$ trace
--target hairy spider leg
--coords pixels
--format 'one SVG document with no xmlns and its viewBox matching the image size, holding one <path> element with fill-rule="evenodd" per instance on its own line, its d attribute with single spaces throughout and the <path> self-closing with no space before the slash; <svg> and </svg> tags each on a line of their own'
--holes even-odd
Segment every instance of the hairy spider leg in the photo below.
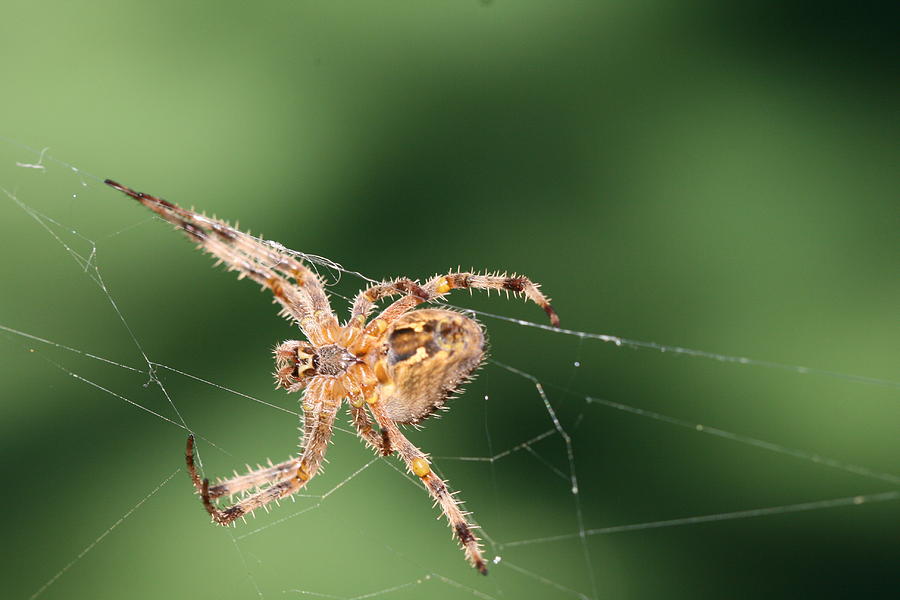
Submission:
<svg viewBox="0 0 900 600">
<path fill-rule="evenodd" d="M 282 315 L 292 318 L 314 343 L 326 343 L 329 335 L 333 337 L 337 327 L 337 321 L 332 312 L 321 282 L 315 273 L 293 257 L 268 244 L 234 228 L 223 221 L 204 216 L 163 199 L 136 191 L 114 181 L 107 179 L 105 183 L 131 197 L 182 230 L 203 249 L 227 265 L 229 270 L 239 271 L 239 278 L 247 276 L 271 291 L 283 308 Z M 289 283 L 290 277 L 297 285 Z"/>
<path fill-rule="evenodd" d="M 196 469 L 193 453 L 193 435 L 188 438 L 186 450 L 186 461 L 189 473 L 207 511 L 215 522 L 221 525 L 228 525 L 238 518 L 246 515 L 272 502 L 295 493 L 305 486 L 319 471 L 333 431 L 333 425 L 340 399 L 330 398 L 326 395 L 320 395 L 320 386 L 313 389 L 311 385 L 307 390 L 307 397 L 312 393 L 318 397 L 308 403 L 311 408 L 304 412 L 304 449 L 297 462 L 296 468 L 286 476 L 278 471 L 272 480 L 263 483 L 271 483 L 270 487 L 251 495 L 228 507 L 220 508 L 213 504 L 213 488 L 210 488 L 208 479 L 200 479 Z M 230 484 L 233 480 L 229 480 L 217 487 Z"/>
<path fill-rule="evenodd" d="M 380 390 L 377 386 L 377 379 L 369 367 L 364 363 L 359 363 L 351 367 L 341 382 L 345 390 L 351 422 L 363 442 L 382 456 L 390 455 L 392 451 L 386 437 L 383 432 L 378 432 L 372 427 L 372 423 L 366 410 L 367 401 L 371 402 L 380 396 Z"/>
<path fill-rule="evenodd" d="M 406 278 L 398 278 L 394 280 L 376 283 L 359 292 L 354 300 L 351 319 L 358 316 L 368 317 L 378 301 L 384 298 L 397 295 L 409 295 L 424 298 L 429 297 L 429 292 L 413 280 Z M 433 289 L 431 295 L 434 295 Z"/>
<path fill-rule="evenodd" d="M 453 289 L 470 289 L 499 290 L 521 294 L 542 308 L 548 316 L 552 325 L 558 327 L 559 319 L 548 298 L 540 292 L 539 285 L 532 282 L 528 277 L 502 274 L 496 275 L 465 272 L 450 273 L 436 276 L 421 286 L 408 279 L 399 279 L 392 282 L 384 282 L 376 284 L 360 292 L 354 300 L 353 315 L 368 315 L 378 300 L 395 295 L 405 295 L 390 305 L 377 317 L 389 323 L 423 302 L 429 302 L 446 294 Z"/>
<path fill-rule="evenodd" d="M 363 406 L 358 407 L 351 404 L 349 409 L 351 417 L 351 422 L 355 427 L 360 438 L 371 448 L 381 455 L 386 456 L 390 455 L 393 451 L 389 440 L 385 434 L 385 429 L 380 434 L 374 430 L 370 419 L 365 407 Z"/>
<path fill-rule="evenodd" d="M 459 509 L 461 501 L 450 493 L 445 482 L 432 471 L 427 456 L 406 438 L 395 423 L 384 412 L 379 402 L 375 402 L 369 405 L 376 420 L 389 439 L 391 447 L 401 456 L 410 472 L 420 478 L 429 493 L 447 518 L 454 535 L 464 550 L 467 559 L 482 575 L 487 575 L 487 567 L 481 551 L 480 539 L 473 533 L 474 526 L 466 520 L 467 513 Z"/>
<path fill-rule="evenodd" d="M 246 490 L 282 481 L 294 475 L 300 463 L 300 459 L 296 456 L 288 460 L 278 464 L 266 467 L 261 467 L 244 474 L 217 483 L 209 488 L 209 496 L 211 500 L 226 496 L 231 496 Z"/>
</svg>

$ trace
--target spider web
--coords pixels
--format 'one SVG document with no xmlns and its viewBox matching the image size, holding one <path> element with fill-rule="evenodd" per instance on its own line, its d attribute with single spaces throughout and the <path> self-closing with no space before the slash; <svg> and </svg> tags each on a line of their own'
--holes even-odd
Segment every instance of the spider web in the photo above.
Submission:
<svg viewBox="0 0 900 600">
<path fill-rule="evenodd" d="M 494 346 L 483 372 L 444 418 L 410 434 L 472 511 L 493 567 L 487 579 L 472 573 L 419 486 L 395 458 L 374 458 L 340 421 L 325 472 L 306 493 L 233 529 L 209 527 L 179 463 L 186 432 L 196 433 L 206 473 L 223 475 L 264 458 L 282 459 L 296 444 L 296 401 L 259 385 L 272 366 L 264 352 L 286 328 L 251 331 L 267 314 L 257 297 L 246 303 L 258 317 L 237 313 L 227 323 L 205 320 L 203 301 L 189 282 L 209 263 L 159 222 L 103 188 L 101 178 L 41 151 L 5 141 L 0 154 L 4 229 L 23 232 L 28 248 L 8 247 L 6 312 L 0 319 L 3 361 L 18 370 L 4 381 L 11 467 L 6 480 L 24 483 L 22 515 L 10 528 L 6 548 L 41 577 L 16 581 L 10 597 L 43 598 L 84 596 L 178 597 L 441 598 L 601 598 L 635 591 L 635 564 L 645 560 L 659 582 L 639 588 L 664 593 L 679 578 L 677 553 L 691 538 L 756 557 L 769 552 L 776 561 L 793 552 L 760 538 L 785 529 L 792 536 L 836 536 L 863 548 L 897 548 L 884 537 L 868 541 L 900 499 L 896 432 L 896 380 L 700 350 L 574 329 L 557 329 L 514 316 L 495 300 L 485 312 L 454 296 L 450 301 L 485 322 Z M 680 384 L 707 376 L 724 378 L 734 395 L 719 402 L 667 403 L 669 392 L 655 389 L 662 401 L 651 407 L 629 400 L 629 386 L 610 374 L 627 361 L 639 361 L 649 378 L 674 375 Z M 818 398 L 817 417 L 837 410 L 847 397 L 884 418 L 883 424 L 847 422 L 833 448 L 809 432 L 810 416 L 798 416 L 784 404 L 804 395 Z M 342 301 L 375 277 L 315 255 L 297 254 L 326 277 L 336 312 L 345 315 Z M 185 297 L 143 297 L 155 291 L 139 287 L 143 270 L 161 269 L 184 285 Z M 222 369 L 201 371 L 192 366 L 191 353 L 218 353 Z M 756 403 L 760 418 L 731 418 L 720 407 Z M 40 427 L 16 415 L 16 405 L 40 401 Z M 852 452 L 862 435 L 872 435 L 880 446 L 873 452 Z M 753 399 L 740 390 L 768 391 L 775 399 Z M 502 342 L 507 334 L 523 341 L 515 349 Z M 723 392 L 697 386 L 699 396 Z M 558 299 L 575 290 L 551 290 Z M 673 572 L 657 571 L 671 559 Z M 738 567 L 730 576 L 752 576 Z M 159 345 L 154 329 L 171 345 Z"/>
</svg>

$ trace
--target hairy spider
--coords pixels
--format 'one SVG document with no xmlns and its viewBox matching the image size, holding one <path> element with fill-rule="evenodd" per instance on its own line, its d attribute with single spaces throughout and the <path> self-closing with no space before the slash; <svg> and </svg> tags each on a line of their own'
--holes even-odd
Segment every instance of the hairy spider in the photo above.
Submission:
<svg viewBox="0 0 900 600">
<path fill-rule="evenodd" d="M 274 348 L 276 386 L 291 392 L 305 390 L 302 403 L 303 431 L 300 454 L 280 464 L 263 467 L 212 485 L 196 473 L 192 435 L 188 437 L 185 457 L 189 474 L 207 512 L 214 522 L 224 526 L 267 504 L 300 491 L 321 469 L 337 410 L 346 398 L 352 423 L 365 443 L 384 456 L 397 452 L 442 510 L 468 561 L 482 574 L 488 573 L 478 539 L 445 482 L 433 472 L 427 456 L 407 439 L 397 425 L 416 425 L 442 407 L 449 396 L 460 389 L 483 360 L 485 338 L 480 324 L 462 314 L 446 309 L 413 309 L 459 288 L 494 289 L 520 294 L 542 307 L 556 327 L 560 321 L 547 299 L 527 277 L 456 272 L 434 277 L 423 285 L 405 278 L 373 284 L 355 297 L 350 318 L 341 326 L 333 313 L 319 276 L 280 246 L 238 231 L 222 221 L 198 214 L 162 199 L 138 192 L 108 179 L 106 184 L 128 195 L 184 231 L 203 250 L 215 256 L 220 263 L 269 289 L 282 308 L 279 313 L 297 324 L 308 341 L 287 340 Z M 397 295 L 402 296 L 386 307 L 375 319 L 367 320 L 379 300 Z M 235 504 L 220 508 L 214 501 L 237 493 L 247 494 Z M 374 430 L 369 412 L 379 427 Z"/>
</svg>

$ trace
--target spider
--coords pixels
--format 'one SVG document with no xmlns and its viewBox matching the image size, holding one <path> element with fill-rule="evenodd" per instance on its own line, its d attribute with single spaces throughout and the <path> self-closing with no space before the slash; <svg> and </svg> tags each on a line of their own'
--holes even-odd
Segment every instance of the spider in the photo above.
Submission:
<svg viewBox="0 0 900 600">
<path fill-rule="evenodd" d="M 276 387 L 293 393 L 305 390 L 302 399 L 303 434 L 300 454 L 282 463 L 259 468 L 212 485 L 198 475 L 195 464 L 193 435 L 188 436 L 185 455 L 189 476 L 213 522 L 226 526 L 259 508 L 300 491 L 321 469 L 338 408 L 347 399 L 351 421 L 363 442 L 385 457 L 397 452 L 410 472 L 419 478 L 444 515 L 471 565 L 483 574 L 488 574 L 479 539 L 447 484 L 434 471 L 427 455 L 408 440 L 398 425 L 419 425 L 467 382 L 484 358 L 485 337 L 480 323 L 456 311 L 432 308 L 414 309 L 421 304 L 439 299 L 455 288 L 496 289 L 521 294 L 544 309 L 555 327 L 560 322 L 548 299 L 528 277 L 455 272 L 433 277 L 423 285 L 406 278 L 376 283 L 358 293 L 353 302 L 351 318 L 339 325 L 318 275 L 277 244 L 252 237 L 219 220 L 187 210 L 165 200 L 136 191 L 108 179 L 106 184 L 128 195 L 180 229 L 220 263 L 270 290 L 281 309 L 280 314 L 297 324 L 306 339 L 285 341 L 274 349 Z M 377 301 L 394 296 L 401 296 L 370 320 Z M 244 495 L 237 503 L 222 507 L 216 501 L 237 494 Z"/>
</svg>

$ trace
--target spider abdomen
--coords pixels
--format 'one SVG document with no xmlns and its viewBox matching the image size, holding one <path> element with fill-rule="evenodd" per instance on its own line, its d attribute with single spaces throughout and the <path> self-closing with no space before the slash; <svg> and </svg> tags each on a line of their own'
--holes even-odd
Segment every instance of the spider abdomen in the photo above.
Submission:
<svg viewBox="0 0 900 600">
<path fill-rule="evenodd" d="M 483 359 L 485 338 L 480 325 L 472 319 L 453 311 L 438 309 L 424 309 L 406 313 L 395 322 L 386 336 L 386 368 L 395 390 L 383 400 L 384 409 L 391 419 L 402 424 L 414 424 L 424 419 L 442 406 L 448 397 L 467 381 Z"/>
</svg>

